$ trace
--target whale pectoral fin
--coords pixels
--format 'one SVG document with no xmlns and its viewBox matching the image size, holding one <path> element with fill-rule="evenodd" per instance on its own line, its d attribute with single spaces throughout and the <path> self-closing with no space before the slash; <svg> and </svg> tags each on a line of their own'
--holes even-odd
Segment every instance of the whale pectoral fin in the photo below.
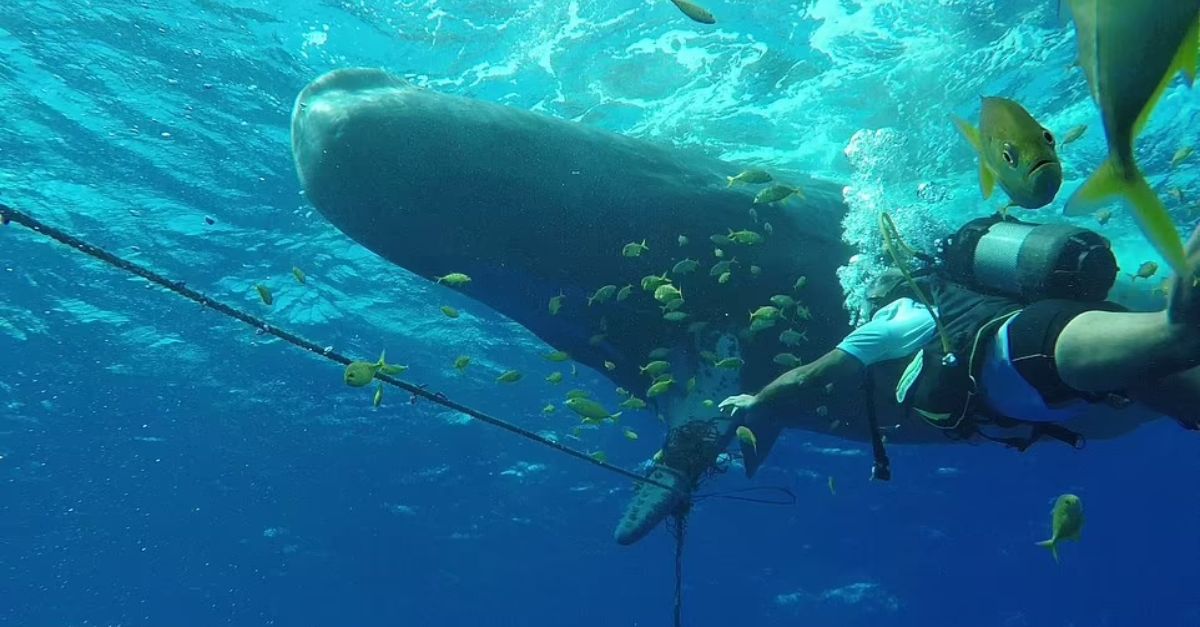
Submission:
<svg viewBox="0 0 1200 627">
<path fill-rule="evenodd" d="M 751 479 L 764 462 L 785 427 L 782 423 L 774 421 L 762 421 L 762 425 L 754 422 L 748 425 L 756 437 L 755 446 L 751 447 L 743 443 L 741 447 L 746 476 Z"/>
<path fill-rule="evenodd" d="M 635 486 L 633 498 L 627 507 L 614 532 L 614 539 L 618 544 L 629 545 L 641 539 L 656 527 L 658 523 L 680 509 L 690 495 L 691 485 L 682 472 L 658 463 L 646 478 L 660 485 L 649 483 L 640 483 Z M 668 489 L 659 485 L 673 488 Z"/>
</svg>

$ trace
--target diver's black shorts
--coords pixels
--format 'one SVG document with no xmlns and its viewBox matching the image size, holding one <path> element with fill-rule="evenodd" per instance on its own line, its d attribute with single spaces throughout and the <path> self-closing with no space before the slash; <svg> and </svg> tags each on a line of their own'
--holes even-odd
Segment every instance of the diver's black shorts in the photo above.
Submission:
<svg viewBox="0 0 1200 627">
<path fill-rule="evenodd" d="M 1087 311 L 1108 311 L 1113 312 L 1128 311 L 1125 307 L 1108 301 L 1088 302 L 1060 299 L 1049 299 L 1033 303 L 1023 308 L 1008 324 L 1008 336 L 1011 362 L 1024 379 L 1034 387 L 1048 406 L 1055 406 L 1074 399 L 1096 400 L 1092 394 L 1083 393 L 1068 386 L 1060 377 L 1054 358 L 1056 343 L 1063 330 L 1072 319 Z"/>
</svg>

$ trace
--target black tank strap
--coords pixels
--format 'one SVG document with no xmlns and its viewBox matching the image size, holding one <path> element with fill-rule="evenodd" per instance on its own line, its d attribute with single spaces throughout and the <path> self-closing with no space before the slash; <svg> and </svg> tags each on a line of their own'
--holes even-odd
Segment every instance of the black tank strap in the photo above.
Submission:
<svg viewBox="0 0 1200 627">
<path fill-rule="evenodd" d="M 881 431 L 879 429 L 875 403 L 875 390 L 873 373 L 871 367 L 866 367 L 864 371 L 864 381 L 863 385 L 867 403 L 866 407 L 868 423 L 873 451 L 874 462 L 872 470 L 872 478 L 882 481 L 887 481 L 891 480 L 890 461 L 887 455 Z"/>
</svg>

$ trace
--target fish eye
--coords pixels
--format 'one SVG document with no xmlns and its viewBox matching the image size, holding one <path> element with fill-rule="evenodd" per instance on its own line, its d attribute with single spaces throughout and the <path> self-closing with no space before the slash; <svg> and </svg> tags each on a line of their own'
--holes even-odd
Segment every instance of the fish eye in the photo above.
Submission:
<svg viewBox="0 0 1200 627">
<path fill-rule="evenodd" d="M 1055 146 L 1055 139 L 1053 135 L 1049 130 L 1043 129 L 1043 137 L 1047 143 L 1051 146 Z"/>
<path fill-rule="evenodd" d="M 1002 151 L 1002 156 L 1005 162 L 1011 167 L 1016 167 L 1017 159 L 1016 149 L 1010 144 L 1005 144 Z"/>
</svg>

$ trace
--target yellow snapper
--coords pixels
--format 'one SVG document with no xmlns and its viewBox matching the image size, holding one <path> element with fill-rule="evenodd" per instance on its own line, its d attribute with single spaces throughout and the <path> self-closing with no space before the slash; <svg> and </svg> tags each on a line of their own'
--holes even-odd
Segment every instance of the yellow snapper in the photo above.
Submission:
<svg viewBox="0 0 1200 627">
<path fill-rule="evenodd" d="M 714 24 L 716 21 L 712 13 L 700 6 L 688 0 L 671 0 L 674 5 L 685 15 L 694 21 L 706 24 Z"/>
<path fill-rule="evenodd" d="M 639 257 L 643 252 L 647 252 L 649 249 L 644 238 L 641 243 L 632 242 L 625 245 L 622 249 L 622 256 L 627 257 Z"/>
<path fill-rule="evenodd" d="M 1084 518 L 1081 501 L 1078 496 L 1071 494 L 1063 494 L 1057 498 L 1052 510 L 1052 534 L 1050 539 L 1038 542 L 1037 546 L 1045 547 L 1050 550 L 1056 562 L 1058 562 L 1057 546 L 1061 541 L 1068 540 L 1078 541 L 1080 539 Z"/>
<path fill-rule="evenodd" d="M 497 377 L 496 381 L 499 383 L 513 383 L 520 380 L 522 377 L 522 372 L 511 370 L 503 373 Z"/>
<path fill-rule="evenodd" d="M 379 359 L 375 363 L 359 361 L 353 362 L 346 366 L 344 374 L 344 382 L 351 387 L 362 387 L 368 385 L 379 372 L 390 375 L 399 374 L 407 370 L 407 366 L 396 366 L 388 364 L 385 359 L 385 353 L 381 352 Z"/>
<path fill-rule="evenodd" d="M 558 295 L 551 297 L 548 303 L 548 310 L 551 315 L 556 315 L 561 309 L 565 296 L 561 291 Z"/>
<path fill-rule="evenodd" d="M 1087 129 L 1087 125 L 1078 125 L 1078 126 L 1071 128 L 1063 137 L 1059 145 L 1060 147 L 1065 146 L 1081 138 Z"/>
<path fill-rule="evenodd" d="M 735 432 L 738 439 L 741 443 L 743 447 L 743 454 L 745 454 L 745 450 L 747 449 L 756 454 L 757 452 L 757 440 L 755 434 L 747 426 L 738 426 Z"/>
<path fill-rule="evenodd" d="M 464 286 L 470 283 L 471 279 L 468 275 L 461 273 L 452 273 L 435 278 L 437 284 L 445 284 L 454 287 Z"/>
<path fill-rule="evenodd" d="M 273 304 L 273 296 L 269 288 L 261 284 L 255 286 L 260 298 L 264 304 L 269 306 Z"/>
<path fill-rule="evenodd" d="M 1141 264 L 1135 274 L 1130 274 L 1131 280 L 1135 280 L 1139 278 L 1148 279 L 1156 274 L 1158 269 L 1158 264 L 1152 261 L 1146 261 Z"/>
<path fill-rule="evenodd" d="M 1165 89 L 1179 71 L 1185 72 L 1189 86 L 1196 75 L 1198 28 L 1200 24 L 1200 0 L 1164 0 L 1156 2 L 1101 0 L 1063 0 L 1060 7 L 1070 9 L 1075 26 L 1078 44 L 1078 63 L 1086 75 L 1093 98 L 1100 109 L 1109 151 L 1107 159 L 1068 201 L 1065 214 L 1075 216 L 1090 213 L 1101 203 L 1115 196 L 1123 198 L 1128 203 L 1141 230 L 1176 273 L 1182 276 L 1190 276 L 1181 238 L 1165 207 L 1150 187 L 1136 164 L 1133 144 Z"/>
<path fill-rule="evenodd" d="M 980 157 L 979 176 L 984 199 L 990 198 L 997 182 L 1017 206 L 1033 209 L 1043 207 L 1053 200 L 1062 182 L 1062 168 L 1055 151 L 1055 141 L 1053 135 L 1036 121 L 1021 105 L 1009 99 L 994 97 L 982 97 L 979 129 L 957 117 L 953 118 L 954 123 Z"/>
<path fill-rule="evenodd" d="M 735 183 L 754 184 L 758 184 L 767 183 L 772 181 L 772 176 L 764 170 L 752 168 L 743 171 L 735 176 L 726 177 L 728 182 L 727 187 L 732 187 Z"/>
<path fill-rule="evenodd" d="M 598 402 L 586 398 L 578 397 L 567 399 L 564 404 L 570 409 L 582 418 L 597 421 L 607 419 L 617 420 L 622 412 L 611 414 Z"/>
<path fill-rule="evenodd" d="M 633 396 L 630 396 L 618 405 L 623 409 L 632 410 L 640 410 L 645 409 L 647 405 L 643 400 Z"/>
</svg>

